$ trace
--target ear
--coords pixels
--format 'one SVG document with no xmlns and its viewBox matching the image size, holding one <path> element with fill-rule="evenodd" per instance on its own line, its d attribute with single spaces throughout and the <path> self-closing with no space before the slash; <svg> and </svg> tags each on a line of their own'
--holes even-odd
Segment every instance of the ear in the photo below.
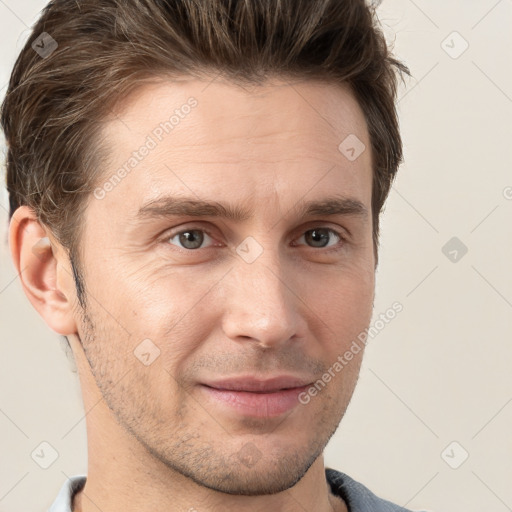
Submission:
<svg viewBox="0 0 512 512">
<path fill-rule="evenodd" d="M 31 303 L 52 330 L 62 335 L 69 335 L 77 332 L 73 311 L 73 306 L 76 302 L 76 293 L 67 251 L 55 240 L 50 232 L 38 220 L 33 210 L 27 206 L 21 206 L 14 213 L 11 219 L 9 233 L 9 243 L 12 259 L 19 276 L 24 291 Z"/>
</svg>

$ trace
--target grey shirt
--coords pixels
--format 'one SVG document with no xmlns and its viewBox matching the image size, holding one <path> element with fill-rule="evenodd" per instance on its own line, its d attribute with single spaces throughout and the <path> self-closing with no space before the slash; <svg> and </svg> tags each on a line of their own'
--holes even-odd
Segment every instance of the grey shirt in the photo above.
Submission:
<svg viewBox="0 0 512 512">
<path fill-rule="evenodd" d="M 363 485 L 357 482 L 348 476 L 340 472 L 330 469 L 326 469 L 326 477 L 333 493 L 343 499 L 347 505 L 349 512 L 412 512 L 404 508 L 395 505 L 388 501 L 379 498 Z M 72 512 L 72 506 L 73 496 L 84 487 L 86 480 L 86 475 L 78 475 L 72 477 L 65 482 L 60 491 L 55 501 L 47 512 Z"/>
</svg>

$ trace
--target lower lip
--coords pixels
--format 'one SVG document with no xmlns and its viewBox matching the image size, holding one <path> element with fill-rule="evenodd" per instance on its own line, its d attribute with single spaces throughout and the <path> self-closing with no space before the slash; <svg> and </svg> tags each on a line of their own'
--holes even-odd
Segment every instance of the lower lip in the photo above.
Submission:
<svg viewBox="0 0 512 512">
<path fill-rule="evenodd" d="M 259 393 L 244 391 L 222 390 L 206 386 L 201 386 L 212 400 L 225 404 L 239 413 L 248 416 L 264 418 L 267 417 L 277 417 L 289 411 L 299 404 L 298 396 L 307 389 L 308 386 L 294 388 L 266 393 Z"/>
</svg>

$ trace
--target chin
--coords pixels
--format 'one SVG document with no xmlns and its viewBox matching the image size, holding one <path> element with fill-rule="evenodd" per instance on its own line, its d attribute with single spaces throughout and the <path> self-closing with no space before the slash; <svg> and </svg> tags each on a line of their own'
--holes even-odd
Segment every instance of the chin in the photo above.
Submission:
<svg viewBox="0 0 512 512">
<path fill-rule="evenodd" d="M 191 477 L 195 482 L 204 487 L 229 495 L 252 496 L 271 495 L 286 491 L 299 482 L 304 476 L 310 467 L 316 459 L 316 457 L 299 467 L 299 466 L 284 460 L 278 462 L 277 467 L 274 463 L 268 467 L 262 465 L 257 470 L 255 467 L 242 469 L 239 467 L 234 467 L 230 470 L 207 475 L 195 475 Z"/>
</svg>

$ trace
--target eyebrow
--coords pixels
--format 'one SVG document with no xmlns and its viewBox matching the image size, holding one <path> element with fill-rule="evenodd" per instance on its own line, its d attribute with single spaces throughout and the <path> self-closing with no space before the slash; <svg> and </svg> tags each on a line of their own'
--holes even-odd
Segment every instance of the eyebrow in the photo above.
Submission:
<svg viewBox="0 0 512 512">
<path fill-rule="evenodd" d="M 214 217 L 229 220 L 235 222 L 241 222 L 251 219 L 253 215 L 251 211 L 239 205 L 214 201 L 199 200 L 195 198 L 165 196 L 150 201 L 142 206 L 136 215 L 137 219 L 143 220 L 147 219 L 177 216 L 204 217 Z M 366 220 L 368 216 L 368 210 L 362 202 L 354 198 L 339 196 L 332 196 L 317 200 L 306 201 L 300 200 L 289 210 L 295 212 L 299 219 L 314 216 L 356 216 Z"/>
</svg>

